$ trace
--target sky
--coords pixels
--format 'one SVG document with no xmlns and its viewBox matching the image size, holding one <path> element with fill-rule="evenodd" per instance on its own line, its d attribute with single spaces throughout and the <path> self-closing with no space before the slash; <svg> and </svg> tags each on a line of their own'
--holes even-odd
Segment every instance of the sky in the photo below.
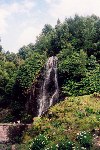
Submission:
<svg viewBox="0 0 100 150">
<path fill-rule="evenodd" d="M 90 15 L 94 14 L 100 17 L 100 0 L 0 0 L 0 31 L 1 43 L 0 43 L 5 51 L 8 51 L 16 53 L 22 46 L 27 45 L 30 43 L 35 43 L 36 38 L 41 32 L 45 24 L 50 24 L 54 27 L 56 24 L 58 17 L 62 23 L 63 22 L 65 18 L 73 17 L 76 14 L 84 16 Z"/>
</svg>

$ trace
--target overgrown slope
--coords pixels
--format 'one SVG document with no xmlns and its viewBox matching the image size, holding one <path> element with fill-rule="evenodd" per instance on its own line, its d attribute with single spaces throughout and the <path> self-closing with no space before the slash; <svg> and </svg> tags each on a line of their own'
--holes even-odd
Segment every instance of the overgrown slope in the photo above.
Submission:
<svg viewBox="0 0 100 150">
<path fill-rule="evenodd" d="M 94 134 L 95 130 L 96 130 L 100 129 L 100 95 L 95 94 L 93 95 L 86 96 L 74 97 L 66 98 L 65 101 L 63 101 L 50 108 L 50 109 L 46 115 L 40 118 L 34 118 L 34 121 L 31 129 L 29 129 L 27 133 L 24 136 L 24 142 L 27 142 L 29 139 L 34 140 L 33 146 L 35 142 L 36 144 L 36 136 L 37 138 L 37 146 L 40 140 L 41 139 L 45 141 L 41 135 L 46 136 L 48 139 L 48 143 L 46 144 L 45 145 L 43 149 L 49 148 L 52 146 L 51 150 L 56 150 L 57 148 L 58 147 L 54 148 L 57 144 L 65 142 L 66 143 L 69 141 L 73 143 L 73 144 L 75 148 L 75 144 L 80 150 L 82 146 L 86 148 L 87 150 L 88 148 L 92 149 L 94 144 L 92 146 L 93 140 L 92 135 L 92 131 Z M 79 133 L 85 134 L 86 134 L 87 142 L 87 143 L 90 142 L 90 147 L 88 144 L 84 146 L 84 137 L 82 142 L 80 145 L 80 139 L 76 140 L 77 136 Z M 70 149 L 72 149 L 71 146 L 70 144 Z M 83 133 L 82 132 L 82 131 L 86 131 Z M 30 146 L 30 144 L 27 145 Z M 32 145 L 31 148 L 32 150 Z"/>
</svg>

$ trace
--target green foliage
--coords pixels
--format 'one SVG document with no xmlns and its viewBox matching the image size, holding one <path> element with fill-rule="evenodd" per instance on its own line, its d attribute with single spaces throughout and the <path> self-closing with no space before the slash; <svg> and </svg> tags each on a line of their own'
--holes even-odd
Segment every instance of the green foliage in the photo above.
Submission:
<svg viewBox="0 0 100 150">
<path fill-rule="evenodd" d="M 84 76 L 86 71 L 86 55 L 81 49 L 80 53 L 73 52 L 72 48 L 71 47 L 67 49 L 61 51 L 58 56 L 59 62 L 59 67 L 58 65 L 59 72 L 65 73 L 69 76 L 74 77 L 72 78 L 76 77 L 80 79 L 80 77 Z"/>
<path fill-rule="evenodd" d="M 78 118 L 83 119 L 81 118 L 85 117 L 85 113 L 81 111 L 77 111 L 76 114 L 77 117 L 78 115 Z"/>
<path fill-rule="evenodd" d="M 5 53 L 1 52 L 0 55 L 1 58 L 0 63 L 0 92 L 1 90 L 0 95 L 0 105 L 1 107 L 5 107 L 10 104 L 11 100 L 12 91 L 14 83 L 15 83 L 16 73 L 17 72 L 16 63 L 15 65 L 13 61 L 8 61 L 6 57 L 7 55 Z"/>
<path fill-rule="evenodd" d="M 78 150 L 87 149 L 92 150 L 93 146 L 92 144 L 93 140 L 92 132 L 91 131 L 95 129 L 99 129 L 100 127 L 100 104 L 99 97 L 96 97 L 96 98 L 92 95 L 88 96 L 72 97 L 66 99 L 66 100 L 59 103 L 49 109 L 49 110 L 46 115 L 42 117 L 38 117 L 34 118 L 34 120 L 32 128 L 27 131 L 26 135 L 30 137 L 31 139 L 36 138 L 40 135 L 41 132 L 42 136 L 48 137 L 48 142 L 43 149 L 46 150 L 59 150 L 63 149 L 74 150 L 72 149 Z"/>
<path fill-rule="evenodd" d="M 90 133 L 87 133 L 84 131 L 77 134 L 77 140 L 81 145 L 82 146 L 88 149 L 90 149 L 90 148 L 92 145 L 92 137 Z"/>
<path fill-rule="evenodd" d="M 88 58 L 87 63 L 87 69 L 90 70 L 96 69 L 97 64 L 96 63 L 96 57 L 92 55 Z"/>
<path fill-rule="evenodd" d="M 69 96 L 74 95 L 79 95 L 90 94 L 95 92 L 99 92 L 100 90 L 100 74 L 99 67 L 96 68 L 96 69 L 89 72 L 87 72 L 86 77 L 82 78 L 81 81 L 69 80 L 67 79 L 66 83 L 63 85 L 62 90 L 63 88 L 63 93 L 64 93 Z"/>
<path fill-rule="evenodd" d="M 86 107 L 85 111 L 89 114 L 93 114 L 94 112 L 92 108 L 88 107 Z"/>
<path fill-rule="evenodd" d="M 58 144 L 58 150 L 72 150 L 74 146 L 74 143 L 70 141 L 64 141 L 66 142 L 62 142 Z"/>
<path fill-rule="evenodd" d="M 40 134 L 40 135 L 37 136 L 31 144 L 29 148 L 29 150 L 41 150 L 48 144 L 48 140 L 46 136 Z"/>
<path fill-rule="evenodd" d="M 26 59 L 24 63 L 20 66 L 17 72 L 16 79 L 15 83 L 14 83 L 12 95 L 13 96 L 13 100 L 11 101 L 12 113 L 14 117 L 15 115 L 15 119 L 17 118 L 22 120 L 24 122 L 30 123 L 32 120 L 32 115 L 27 114 L 26 108 L 26 104 L 28 97 L 28 92 L 33 83 L 37 82 L 37 76 L 41 75 L 40 74 L 41 69 L 43 68 L 46 60 L 46 54 L 42 54 L 42 55 L 37 52 L 34 52 L 31 56 L 31 57 Z"/>
<path fill-rule="evenodd" d="M 81 95 L 90 94 L 96 92 L 100 92 L 100 34 L 100 18 L 94 15 L 85 17 L 75 15 L 75 18 L 66 18 L 62 23 L 58 18 L 57 23 L 54 28 L 50 24 L 46 24 L 42 30 L 41 34 L 38 36 L 35 44 L 30 44 L 19 49 L 19 51 L 17 54 L 11 53 L 8 50 L 5 54 L 1 45 L 0 46 L 0 107 L 2 108 L 11 107 L 15 112 L 17 117 L 17 111 L 20 112 L 20 116 L 22 116 L 25 107 L 25 103 L 27 98 L 27 92 L 31 86 L 33 82 L 35 82 L 37 77 L 41 71 L 41 68 L 45 65 L 46 59 L 50 56 L 58 56 L 58 78 L 60 95 L 61 97 L 75 95 Z M 30 117 L 25 112 L 22 120 L 28 120 Z M 53 126 L 59 126 L 59 122 Z M 77 114 L 81 117 L 82 117 L 82 114 Z"/>
<path fill-rule="evenodd" d="M 11 113 L 11 110 L 9 109 L 4 109 L 0 108 L 0 122 L 5 123 L 10 123 L 8 122 L 13 121 L 13 117 Z"/>
<path fill-rule="evenodd" d="M 59 142 L 58 144 L 53 144 L 50 146 L 44 149 L 47 150 L 72 150 L 74 146 L 74 143 L 71 141 L 66 140 L 66 141 Z"/>
<path fill-rule="evenodd" d="M 51 25 L 47 24 L 46 24 L 42 30 L 42 34 L 47 35 L 49 32 L 50 34 L 53 29 Z"/>
<path fill-rule="evenodd" d="M 10 53 L 8 50 L 5 55 L 5 58 L 7 62 L 11 62 L 14 63 L 14 64 L 17 68 L 19 65 L 20 58 L 18 58 L 17 54 L 16 54 L 12 52 Z"/>
<path fill-rule="evenodd" d="M 25 115 L 25 113 L 23 114 L 22 115 L 21 121 L 24 123 L 31 123 L 32 121 L 32 116 L 26 113 Z"/>
<path fill-rule="evenodd" d="M 98 35 L 100 27 L 99 25 L 100 19 L 100 18 L 92 15 L 93 16 L 83 17 L 79 17 L 78 15 L 74 15 L 76 16 L 72 19 L 73 18 L 66 19 L 67 22 L 69 27 L 70 39 L 70 43 L 74 46 L 75 50 L 77 48 L 78 50 L 83 49 L 88 52 L 87 53 L 90 57 L 90 55 L 94 55 L 94 56 L 98 57 L 97 55 L 99 51 L 98 47 L 97 49 L 97 44 L 99 41 L 100 37 Z"/>
<path fill-rule="evenodd" d="M 57 150 L 58 144 L 56 145 L 54 144 L 50 146 L 46 148 L 44 149 L 46 150 Z"/>
<path fill-rule="evenodd" d="M 31 58 L 26 59 L 25 63 L 22 65 L 21 66 L 18 71 L 17 78 L 18 82 L 19 80 L 20 86 L 24 89 L 26 89 L 31 86 L 32 82 L 34 81 L 36 77 L 39 73 L 40 70 L 44 65 L 46 58 L 46 56 L 44 55 L 40 55 L 39 53 L 35 52 L 34 53 L 31 57 Z"/>
<path fill-rule="evenodd" d="M 11 144 L 7 143 L 8 144 L 1 144 L 0 142 L 0 149 L 2 150 L 6 150 L 4 149 L 8 150 L 11 150 Z"/>
<path fill-rule="evenodd" d="M 0 53 L 2 50 L 2 46 L 0 44 Z"/>
<path fill-rule="evenodd" d="M 33 55 L 34 49 L 34 45 L 32 44 L 28 44 L 30 45 L 24 46 L 21 48 L 20 48 L 18 53 L 17 56 L 24 60 L 25 60 L 30 57 L 31 57 L 32 53 Z"/>
</svg>

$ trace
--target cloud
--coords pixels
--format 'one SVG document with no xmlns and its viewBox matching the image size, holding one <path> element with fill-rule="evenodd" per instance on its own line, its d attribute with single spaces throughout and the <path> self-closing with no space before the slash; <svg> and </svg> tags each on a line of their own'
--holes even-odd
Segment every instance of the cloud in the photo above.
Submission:
<svg viewBox="0 0 100 150">
<path fill-rule="evenodd" d="M 7 8 L 9 9 L 11 13 L 25 13 L 30 11 L 35 5 L 35 4 L 34 0 L 33 1 L 31 0 L 26 0 L 22 1 L 20 3 L 16 2 L 9 6 L 11 7 Z"/>
<path fill-rule="evenodd" d="M 100 0 L 53 0 L 42 0 L 44 1 L 38 0 L 11 0 L 13 1 L 9 3 L 9 1 L 4 3 L 4 1 L 2 0 L 2 3 L 0 0 L 0 35 L 2 40 L 3 46 L 5 50 L 15 51 L 17 52 L 19 48 L 30 43 L 30 42 L 34 43 L 36 38 L 36 36 L 38 36 L 42 29 L 45 24 L 50 24 L 54 27 L 58 18 L 62 21 L 67 17 L 74 16 L 75 14 L 84 15 L 89 15 L 94 14 L 98 16 L 100 16 L 100 12 L 99 10 L 100 4 Z"/>
<path fill-rule="evenodd" d="M 7 22 L 9 17 L 14 16 L 14 14 L 23 13 L 29 13 L 31 9 L 35 6 L 35 4 L 33 0 L 26 0 L 22 1 L 20 3 L 16 2 L 15 2 L 11 4 L 1 4 L 0 9 L 0 34 L 6 33 L 7 28 L 8 26 L 8 22 Z"/>
<path fill-rule="evenodd" d="M 52 3 L 58 3 L 60 1 L 58 0 L 45 0 L 45 2 L 50 4 L 50 3 L 54 4 Z"/>
<path fill-rule="evenodd" d="M 31 12 L 34 7 L 35 7 L 35 3 L 34 0 L 24 0 L 19 2 L 17 1 L 12 2 L 14 3 L 4 3 L 0 5 L 0 34 L 2 41 L 3 48 L 6 50 L 14 51 L 18 51 L 18 50 L 22 45 L 20 44 L 25 44 L 25 42 L 28 43 L 32 36 L 31 37 L 32 32 L 30 32 L 29 33 L 29 28 L 31 28 L 32 24 L 34 24 L 35 21 L 31 21 L 33 20 L 31 19 L 34 15 L 36 13 L 32 12 L 34 13 Z M 18 41 L 20 38 L 20 42 Z M 28 34 L 30 33 L 30 35 Z M 29 37 L 29 41 L 28 39 Z M 23 39 L 23 43 L 22 41 Z"/>
<path fill-rule="evenodd" d="M 8 14 L 7 10 L 0 8 L 0 34 L 3 33 L 7 32 L 6 31 L 7 24 L 6 21 L 7 16 L 8 18 L 9 12 Z"/>
<path fill-rule="evenodd" d="M 42 28 L 41 26 L 34 27 L 32 26 L 28 26 L 28 27 L 24 29 L 22 33 L 20 35 L 18 41 L 19 49 L 20 47 L 21 46 L 26 45 L 32 42 L 33 43 L 36 39 L 36 37 L 40 32 Z"/>
<path fill-rule="evenodd" d="M 55 0 L 45 0 L 45 2 L 50 3 L 51 3 Z"/>
<path fill-rule="evenodd" d="M 88 15 L 95 14 L 99 16 L 100 16 L 100 13 L 99 9 L 100 5 L 100 0 L 94 0 L 96 1 L 92 0 L 59 0 L 59 2 L 57 3 L 53 3 L 50 5 L 50 9 L 48 11 L 49 15 L 50 15 L 56 19 L 59 18 L 64 19 L 66 17 L 72 16 L 76 14 L 83 15 Z"/>
</svg>

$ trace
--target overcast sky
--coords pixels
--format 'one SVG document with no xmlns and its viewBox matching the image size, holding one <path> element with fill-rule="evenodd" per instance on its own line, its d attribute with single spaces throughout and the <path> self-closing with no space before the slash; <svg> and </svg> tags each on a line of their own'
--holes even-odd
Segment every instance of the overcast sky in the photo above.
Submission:
<svg viewBox="0 0 100 150">
<path fill-rule="evenodd" d="M 36 38 L 36 36 L 38 36 L 45 24 L 51 24 L 53 27 L 56 23 L 58 18 L 62 21 L 67 17 L 73 16 L 72 17 L 76 14 L 82 15 L 84 16 L 94 14 L 100 17 L 100 0 L 0 0 L 0 31 L 1 43 L 5 51 L 9 50 L 11 52 L 17 52 L 19 48 L 30 43 L 34 43 Z"/>
</svg>

